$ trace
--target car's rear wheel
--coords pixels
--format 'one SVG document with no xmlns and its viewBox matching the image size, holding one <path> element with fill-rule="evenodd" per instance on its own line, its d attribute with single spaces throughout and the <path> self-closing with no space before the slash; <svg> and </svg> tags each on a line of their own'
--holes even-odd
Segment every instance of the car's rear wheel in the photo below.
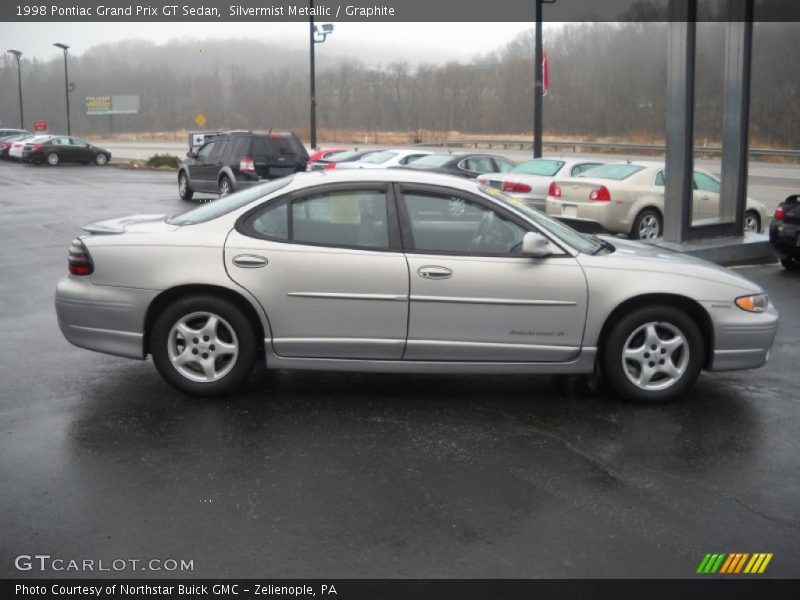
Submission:
<svg viewBox="0 0 800 600">
<path fill-rule="evenodd" d="M 751 232 L 756 233 L 760 232 L 761 228 L 760 218 L 757 212 L 752 210 L 750 210 L 745 213 L 744 224 L 744 228 L 745 232 Z"/>
<path fill-rule="evenodd" d="M 98 153 L 95 158 L 95 162 L 98 166 L 102 166 L 106 164 L 108 160 L 106 155 L 102 153 Z"/>
<path fill-rule="evenodd" d="M 228 195 L 233 191 L 231 182 L 227 175 L 223 175 L 219 180 L 218 187 L 219 196 L 224 197 Z"/>
<path fill-rule="evenodd" d="M 184 200 L 191 200 L 194 193 L 189 184 L 188 178 L 185 172 L 182 171 L 179 175 L 178 180 L 178 185 L 180 198 Z"/>
<path fill-rule="evenodd" d="M 663 220 L 660 213 L 654 209 L 648 208 L 643 210 L 639 213 L 634 221 L 631 232 L 631 237 L 635 239 L 654 239 L 662 236 L 663 226 Z"/>
<path fill-rule="evenodd" d="M 52 166 L 56 166 L 59 162 L 59 157 L 57 153 L 55 152 L 51 152 L 47 155 L 46 159 L 49 165 Z"/>
<path fill-rule="evenodd" d="M 780 261 L 781 265 L 787 270 L 792 271 L 800 271 L 800 261 L 795 258 L 787 257 L 785 258 L 781 258 Z"/>
<path fill-rule="evenodd" d="M 255 363 L 257 342 L 253 327 L 241 310 L 227 300 L 211 296 L 200 296 L 179 300 L 168 306 L 157 318 L 153 327 L 151 339 L 151 350 L 155 366 L 163 378 L 176 389 L 193 396 L 218 396 L 228 394 L 242 384 L 250 374 Z"/>
<path fill-rule="evenodd" d="M 657 305 L 637 309 L 619 320 L 612 329 L 602 350 L 602 363 L 606 377 L 614 390 L 626 400 L 650 403 L 669 401 L 687 390 L 694 384 L 702 369 L 705 345 L 699 327 L 685 312 L 673 307 Z"/>
</svg>

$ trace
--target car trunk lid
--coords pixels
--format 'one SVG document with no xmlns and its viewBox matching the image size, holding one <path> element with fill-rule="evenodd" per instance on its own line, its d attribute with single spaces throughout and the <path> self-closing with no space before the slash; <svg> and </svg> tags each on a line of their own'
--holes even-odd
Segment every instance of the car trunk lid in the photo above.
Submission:
<svg viewBox="0 0 800 600">
<path fill-rule="evenodd" d="M 563 202 L 576 203 L 591 203 L 596 202 L 590 198 L 590 194 L 593 190 L 597 190 L 602 186 L 608 187 L 611 182 L 608 180 L 583 178 L 580 181 L 575 179 L 555 181 L 554 184 L 560 188 L 561 192 L 560 200 Z"/>
<path fill-rule="evenodd" d="M 82 229 L 88 233 L 97 234 L 145 233 L 155 233 L 172 231 L 177 230 L 179 226 L 166 223 L 167 215 L 161 214 L 142 214 L 100 221 L 83 226 Z"/>
</svg>

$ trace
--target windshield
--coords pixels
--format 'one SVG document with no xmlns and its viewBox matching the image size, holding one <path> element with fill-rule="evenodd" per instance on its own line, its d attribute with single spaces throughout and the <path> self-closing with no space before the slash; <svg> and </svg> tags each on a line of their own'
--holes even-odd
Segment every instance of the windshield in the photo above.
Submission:
<svg viewBox="0 0 800 600">
<path fill-rule="evenodd" d="M 423 166 L 440 167 L 446 164 L 452 160 L 454 156 L 447 154 L 434 154 L 425 156 L 413 161 L 413 166 Z"/>
<path fill-rule="evenodd" d="M 563 161 L 543 159 L 535 159 L 523 163 L 511 169 L 510 173 L 528 174 L 542 176 L 554 176 L 565 163 Z"/>
<path fill-rule="evenodd" d="M 601 165 L 586 171 L 576 177 L 584 177 L 596 179 L 623 180 L 644 169 L 643 166 L 628 164 L 609 164 L 605 165 Z"/>
<path fill-rule="evenodd" d="M 256 200 L 266 196 L 286 186 L 293 180 L 291 175 L 243 190 L 204 204 L 197 208 L 168 218 L 167 223 L 180 226 L 201 223 L 214 219 L 246 205 Z"/>
<path fill-rule="evenodd" d="M 531 208 L 493 187 L 481 185 L 480 190 L 486 194 L 508 204 L 523 213 L 539 227 L 547 231 L 581 253 L 593 254 L 603 247 L 603 243 L 595 238 L 590 237 L 577 231 L 560 221 L 554 219 L 535 209 Z"/>
<path fill-rule="evenodd" d="M 398 154 L 395 152 L 385 151 L 387 152 L 379 152 L 372 154 L 368 155 L 360 160 L 362 161 L 360 162 L 376 164 L 381 164 L 389 160 Z"/>
</svg>

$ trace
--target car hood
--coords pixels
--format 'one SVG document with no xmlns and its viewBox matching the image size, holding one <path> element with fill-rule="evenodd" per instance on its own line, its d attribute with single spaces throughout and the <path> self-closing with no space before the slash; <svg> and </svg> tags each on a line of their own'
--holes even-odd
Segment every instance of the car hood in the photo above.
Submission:
<svg viewBox="0 0 800 600">
<path fill-rule="evenodd" d="M 166 223 L 167 215 L 161 214 L 143 214 L 100 221 L 83 226 L 82 229 L 88 233 L 97 234 L 145 233 L 156 233 L 167 232 L 177 230 L 179 226 Z"/>
<path fill-rule="evenodd" d="M 696 279 L 705 282 L 713 282 L 732 287 L 747 293 L 760 293 L 764 290 L 757 284 L 729 269 L 699 258 L 662 248 L 656 245 L 627 240 L 611 236 L 597 236 L 609 242 L 616 248 L 612 253 L 594 255 L 580 254 L 578 259 L 585 268 L 617 269 L 622 271 L 655 273 L 666 276 Z"/>
</svg>

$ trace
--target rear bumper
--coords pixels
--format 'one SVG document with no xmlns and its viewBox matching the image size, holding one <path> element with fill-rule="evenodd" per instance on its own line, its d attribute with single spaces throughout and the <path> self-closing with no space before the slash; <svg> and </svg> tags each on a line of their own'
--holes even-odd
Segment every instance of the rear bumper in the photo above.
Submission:
<svg viewBox="0 0 800 600">
<path fill-rule="evenodd" d="M 544 212 L 546 211 L 546 196 L 539 196 L 531 194 L 518 194 L 506 192 L 513 202 L 522 204 L 528 207 Z"/>
<path fill-rule="evenodd" d="M 618 233 L 627 233 L 626 223 L 622 222 L 622 214 L 614 214 L 621 211 L 609 202 L 573 202 L 558 200 L 548 197 L 545 211 L 548 216 L 558 219 L 572 226 L 579 231 L 592 232 L 603 230 Z"/>
<path fill-rule="evenodd" d="M 767 311 L 759 314 L 748 313 L 733 306 L 729 309 L 718 309 L 719 303 L 702 303 L 714 320 L 714 349 L 707 370 L 716 371 L 748 369 L 761 367 L 767 362 L 778 329 L 779 315 L 774 305 L 770 303 Z"/>
<path fill-rule="evenodd" d="M 85 277 L 65 276 L 58 284 L 55 297 L 55 305 L 60 331 L 69 342 L 80 347 L 109 354 L 140 359 L 144 359 L 144 324 L 147 308 L 159 291 L 94 285 Z"/>
<path fill-rule="evenodd" d="M 795 224 L 777 222 L 773 221 L 770 226 L 769 233 L 770 242 L 781 257 L 800 258 L 800 227 Z"/>
</svg>

